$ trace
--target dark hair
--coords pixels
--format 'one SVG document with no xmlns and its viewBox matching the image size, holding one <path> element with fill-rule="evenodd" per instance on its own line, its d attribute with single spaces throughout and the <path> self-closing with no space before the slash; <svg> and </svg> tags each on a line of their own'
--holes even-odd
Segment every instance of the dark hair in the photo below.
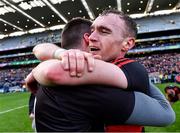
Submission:
<svg viewBox="0 0 180 133">
<path fill-rule="evenodd" d="M 61 43 L 61 47 L 66 48 L 64 49 L 77 48 L 81 47 L 82 44 L 81 43 L 83 36 L 85 33 L 89 33 L 90 34 L 91 32 L 90 27 L 92 23 L 91 21 L 83 18 L 78 17 L 76 18 L 75 18 L 69 21 L 65 26 L 61 34 L 61 39 L 62 39 Z"/>
<path fill-rule="evenodd" d="M 174 88 L 174 86 L 173 85 L 169 85 L 164 88 L 164 90 L 166 94 L 168 90 L 173 90 Z"/>
<path fill-rule="evenodd" d="M 137 25 L 135 21 L 130 17 L 122 12 L 123 11 L 119 11 L 116 9 L 107 9 L 109 10 L 105 10 L 99 15 L 101 16 L 105 16 L 109 14 L 114 14 L 119 16 L 120 18 L 120 19 L 124 20 L 126 27 L 126 31 L 125 35 L 128 36 L 135 37 L 136 39 L 137 35 Z"/>
</svg>

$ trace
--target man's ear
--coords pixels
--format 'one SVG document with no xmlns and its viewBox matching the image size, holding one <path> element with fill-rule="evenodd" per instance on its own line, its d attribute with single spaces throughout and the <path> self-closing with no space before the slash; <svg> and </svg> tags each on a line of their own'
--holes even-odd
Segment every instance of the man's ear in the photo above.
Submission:
<svg viewBox="0 0 180 133">
<path fill-rule="evenodd" d="M 123 43 L 123 48 L 121 49 L 125 52 L 126 52 L 131 49 L 135 46 L 135 39 L 133 38 L 128 37 Z"/>
<path fill-rule="evenodd" d="M 83 37 L 84 39 L 86 44 L 89 44 L 89 38 L 90 34 L 89 33 L 85 33 Z"/>
</svg>

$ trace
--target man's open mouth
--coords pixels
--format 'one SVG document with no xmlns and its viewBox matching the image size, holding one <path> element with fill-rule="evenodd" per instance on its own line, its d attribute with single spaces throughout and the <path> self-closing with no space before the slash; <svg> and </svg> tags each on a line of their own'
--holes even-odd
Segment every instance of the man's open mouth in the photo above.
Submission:
<svg viewBox="0 0 180 133">
<path fill-rule="evenodd" d="M 99 48 L 95 47 L 90 47 L 90 51 L 96 51 L 101 50 Z"/>
</svg>

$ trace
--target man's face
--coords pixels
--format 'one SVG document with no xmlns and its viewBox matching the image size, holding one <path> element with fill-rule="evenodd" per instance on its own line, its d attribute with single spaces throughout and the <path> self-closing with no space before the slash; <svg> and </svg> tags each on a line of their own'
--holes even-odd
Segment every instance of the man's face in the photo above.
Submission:
<svg viewBox="0 0 180 133">
<path fill-rule="evenodd" d="M 89 37 L 89 52 L 93 54 L 94 55 L 100 55 L 104 61 L 110 61 L 116 58 L 118 57 L 116 56 L 122 56 L 123 58 L 122 52 L 122 48 L 124 43 L 127 43 L 123 40 L 125 40 L 124 36 L 125 30 L 125 26 L 124 21 L 119 18 L 120 17 L 114 14 L 109 14 L 106 16 L 100 16 L 97 18 L 95 20 L 92 25 L 91 30 L 92 32 L 90 36 Z"/>
</svg>

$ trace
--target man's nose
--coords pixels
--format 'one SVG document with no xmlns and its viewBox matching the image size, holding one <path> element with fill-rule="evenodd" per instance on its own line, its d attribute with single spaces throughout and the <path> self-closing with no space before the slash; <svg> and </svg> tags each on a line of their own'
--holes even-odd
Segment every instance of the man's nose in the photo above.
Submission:
<svg viewBox="0 0 180 133">
<path fill-rule="evenodd" d="M 90 36 L 89 37 L 89 41 L 97 41 L 97 37 L 98 37 L 96 32 L 92 32 Z"/>
</svg>

